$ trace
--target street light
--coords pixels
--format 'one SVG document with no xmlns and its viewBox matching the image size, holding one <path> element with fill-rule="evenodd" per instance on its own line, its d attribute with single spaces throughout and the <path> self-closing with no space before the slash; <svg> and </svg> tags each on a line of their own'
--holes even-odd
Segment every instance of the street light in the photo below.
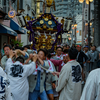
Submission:
<svg viewBox="0 0 100 100">
<path fill-rule="evenodd" d="M 86 4 L 89 4 L 89 1 L 92 2 L 94 1 L 92 0 L 86 0 Z M 85 1 L 83 0 L 79 0 L 80 3 L 83 3 Z"/>
<path fill-rule="evenodd" d="M 89 0 L 86 0 L 86 4 L 89 4 Z"/>
<path fill-rule="evenodd" d="M 93 0 L 90 0 L 90 2 L 93 2 Z"/>
<path fill-rule="evenodd" d="M 79 0 L 80 3 L 83 3 L 85 1 L 83 0 Z"/>
<path fill-rule="evenodd" d="M 76 42 L 76 30 L 77 26 L 76 21 L 74 25 L 75 31 L 75 44 Z"/>
<path fill-rule="evenodd" d="M 75 44 L 76 42 L 76 33 L 77 23 L 75 21 L 73 25 L 72 24 L 72 29 L 73 29 L 75 33 L 74 32 L 75 38 Z M 73 41 L 73 34 L 72 36 L 72 43 Z"/>
<path fill-rule="evenodd" d="M 90 36 L 90 3 L 94 0 L 86 0 L 86 4 L 88 4 L 89 5 L 89 9 L 88 20 L 88 45 L 90 51 L 90 40 L 91 42 Z M 80 0 L 79 1 L 80 3 Z"/>
<path fill-rule="evenodd" d="M 74 24 L 75 29 L 77 26 L 77 24 Z"/>
</svg>

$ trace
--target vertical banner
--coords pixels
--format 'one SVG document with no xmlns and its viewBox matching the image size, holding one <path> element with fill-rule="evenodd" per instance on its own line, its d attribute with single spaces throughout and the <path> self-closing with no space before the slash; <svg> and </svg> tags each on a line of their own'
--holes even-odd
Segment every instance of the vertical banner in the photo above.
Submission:
<svg viewBox="0 0 100 100">
<path fill-rule="evenodd" d="M 88 21 L 88 8 L 84 8 L 84 20 L 87 21 Z"/>
</svg>

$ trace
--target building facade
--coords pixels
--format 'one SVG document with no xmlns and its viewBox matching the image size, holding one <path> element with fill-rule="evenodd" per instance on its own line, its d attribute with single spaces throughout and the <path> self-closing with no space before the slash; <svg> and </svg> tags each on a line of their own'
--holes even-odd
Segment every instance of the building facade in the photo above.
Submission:
<svg viewBox="0 0 100 100">
<path fill-rule="evenodd" d="M 24 17 L 20 12 L 19 14 L 19 10 L 22 11 L 23 11 L 22 9 L 23 5 L 21 4 L 23 4 L 23 0 L 0 0 L 0 31 L 1 29 L 0 34 L 0 50 L 3 46 L 3 42 L 5 42 L 11 44 L 11 41 L 12 39 L 17 40 L 21 40 L 21 34 L 26 34 L 26 29 L 24 28 L 26 24 L 25 25 Z"/>
<path fill-rule="evenodd" d="M 15 37 L 16 35 L 10 34 L 14 32 L 16 33 L 15 31 L 10 28 L 10 20 L 8 16 L 8 13 L 10 11 L 10 0 L 0 0 L 0 15 L 1 17 L 0 17 L 0 30 L 2 31 L 0 32 L 0 50 L 3 47 L 3 44 L 5 41 L 6 43 L 10 43 L 10 39 L 15 39 Z M 12 6 L 15 8 L 15 10 L 17 10 L 16 4 L 17 5 L 17 1 L 13 3 L 12 1 L 12 4 L 13 4 Z M 5 29 L 5 32 L 4 32 Z M 4 16 L 3 15 L 4 15 Z M 2 17 L 3 16 L 3 17 Z M 9 31 L 9 32 L 8 32 Z"/>
<path fill-rule="evenodd" d="M 76 21 L 77 25 L 77 28 L 76 29 L 72 27 L 72 31 L 70 27 L 70 29 L 72 32 L 70 35 L 71 39 L 74 39 L 72 40 L 71 40 L 71 44 L 73 44 L 75 40 L 75 38 L 76 36 L 76 43 L 81 44 L 82 40 L 82 33 L 81 35 L 82 31 L 82 4 L 80 4 L 78 0 L 55 0 L 55 4 L 56 10 L 55 12 L 53 8 L 52 11 L 52 12 L 57 18 L 58 16 L 59 21 L 60 20 L 64 17 L 64 19 L 69 18 L 71 18 L 73 23 L 70 24 L 75 24 Z M 68 33 L 64 32 L 66 33 L 62 34 L 62 40 L 63 40 L 66 41 L 68 40 L 68 36 L 66 35 L 64 35 Z M 75 35 L 75 31 L 76 31 L 76 35 Z M 66 36 L 66 40 L 65 40 L 65 36 Z M 64 36 L 64 40 L 63 38 Z"/>
<path fill-rule="evenodd" d="M 89 12 L 90 14 L 90 33 L 91 35 L 90 36 L 92 45 L 94 41 L 94 19 L 93 21 L 94 17 L 94 1 L 90 3 L 90 13 L 89 10 L 89 6 L 86 2 L 86 1 L 83 2 L 82 13 L 82 43 L 83 45 L 88 44 L 88 25 L 89 19 L 88 21 L 89 17 Z"/>
<path fill-rule="evenodd" d="M 31 20 L 36 18 L 36 4 L 35 0 L 23 0 L 22 4 L 23 6 L 22 5 L 23 8 L 21 9 L 24 9 L 24 12 L 20 13 L 27 19 L 25 19 L 27 23 L 30 19 Z M 21 42 L 23 42 L 23 45 L 31 44 L 31 42 L 29 42 L 29 38 L 28 34 L 24 34 L 24 36 L 22 33 L 21 38 Z M 28 31 L 28 30 L 27 29 L 27 31 Z"/>
</svg>

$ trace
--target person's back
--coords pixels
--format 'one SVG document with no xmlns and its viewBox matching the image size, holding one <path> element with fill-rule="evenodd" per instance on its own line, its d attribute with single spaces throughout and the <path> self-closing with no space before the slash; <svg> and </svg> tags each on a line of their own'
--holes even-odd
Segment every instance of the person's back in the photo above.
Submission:
<svg viewBox="0 0 100 100">
<path fill-rule="evenodd" d="M 35 62 L 33 62 L 28 65 L 24 65 L 20 62 L 17 60 L 15 61 L 17 62 L 13 63 L 11 58 L 10 57 L 7 61 L 6 65 L 6 69 L 7 75 L 10 81 L 11 87 L 11 91 L 13 95 L 13 99 L 16 100 L 28 100 L 29 86 L 28 82 L 27 77 L 34 72 L 36 67 Z M 21 59 L 23 57 L 19 57 L 16 59 Z M 24 63 L 24 59 L 22 59 L 23 61 L 22 62 Z"/>
<path fill-rule="evenodd" d="M 91 70 L 93 70 L 97 68 L 97 62 L 99 59 L 99 54 L 97 50 L 96 52 L 96 46 L 95 45 L 91 47 L 90 56 L 91 60 L 90 58 L 90 62 Z"/>
<path fill-rule="evenodd" d="M 59 79 L 62 78 L 62 81 L 59 80 L 60 82 L 58 86 L 59 86 L 57 89 L 58 92 L 60 88 L 62 88 L 63 85 L 64 89 L 63 87 L 61 94 L 64 95 L 60 97 L 59 100 L 79 100 L 79 99 L 81 95 L 81 67 L 79 63 L 77 61 L 73 60 L 71 61 L 70 61 L 65 65 L 63 67 L 61 71 Z M 62 84 L 63 81 L 65 83 Z M 61 86 L 60 85 L 61 83 Z"/>
<path fill-rule="evenodd" d="M 0 100 L 12 100 L 10 88 L 10 85 L 5 73 L 1 67 L 0 68 Z"/>
<path fill-rule="evenodd" d="M 90 73 L 87 79 L 83 92 L 80 100 L 100 100 L 100 68 L 99 68 L 97 69 L 96 69 L 90 72 Z"/>
<path fill-rule="evenodd" d="M 81 95 L 81 77 L 82 79 L 81 74 L 81 67 L 79 63 L 75 60 L 77 56 L 78 51 L 74 48 L 72 48 L 70 49 L 68 54 L 69 54 L 70 61 L 65 64 L 62 69 L 59 76 L 57 90 L 56 88 L 57 92 L 60 92 L 60 95 L 59 100 L 79 100 Z"/>
<path fill-rule="evenodd" d="M 88 58 L 85 53 L 81 50 L 81 46 L 77 45 L 76 50 L 77 48 L 78 52 L 77 59 L 76 58 L 77 62 L 79 62 L 82 68 L 84 67 L 84 60 L 86 62 Z"/>
</svg>

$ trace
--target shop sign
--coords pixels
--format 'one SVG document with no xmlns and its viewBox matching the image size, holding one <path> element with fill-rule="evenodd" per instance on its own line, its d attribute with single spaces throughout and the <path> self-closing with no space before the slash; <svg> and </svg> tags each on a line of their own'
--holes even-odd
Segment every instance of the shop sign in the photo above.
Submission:
<svg viewBox="0 0 100 100">
<path fill-rule="evenodd" d="M 14 18 L 16 14 L 15 15 L 15 11 L 10 11 L 9 10 L 8 15 L 10 18 Z"/>
</svg>

